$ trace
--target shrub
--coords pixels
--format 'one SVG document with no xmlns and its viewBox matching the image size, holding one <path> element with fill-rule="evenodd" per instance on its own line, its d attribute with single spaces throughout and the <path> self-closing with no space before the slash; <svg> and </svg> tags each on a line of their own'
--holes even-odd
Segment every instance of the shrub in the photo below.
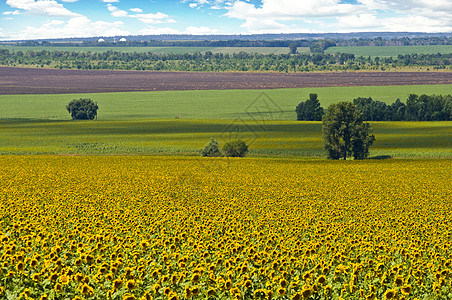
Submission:
<svg viewBox="0 0 452 300">
<path fill-rule="evenodd" d="M 92 99 L 88 98 L 82 99 L 84 98 L 79 98 L 81 99 L 75 99 L 70 102 L 69 103 L 66 107 L 66 108 L 71 115 L 71 116 L 73 120 L 90 120 L 94 119 L 97 115 L 98 105 Z"/>
<path fill-rule="evenodd" d="M 220 151 L 218 142 L 212 138 L 200 151 L 200 155 L 204 157 L 216 157 L 221 156 L 221 152 Z"/>
<path fill-rule="evenodd" d="M 248 152 L 248 147 L 244 141 L 240 140 L 234 140 L 226 143 L 224 145 L 222 149 L 223 151 L 223 155 L 229 157 L 244 157 Z"/>
<path fill-rule="evenodd" d="M 319 100 L 317 98 L 317 94 L 315 94 L 311 93 L 306 101 L 302 102 L 299 103 L 295 110 L 297 114 L 297 120 L 302 121 L 300 120 L 311 121 L 321 121 L 324 114 L 324 111 L 320 104 Z"/>
</svg>

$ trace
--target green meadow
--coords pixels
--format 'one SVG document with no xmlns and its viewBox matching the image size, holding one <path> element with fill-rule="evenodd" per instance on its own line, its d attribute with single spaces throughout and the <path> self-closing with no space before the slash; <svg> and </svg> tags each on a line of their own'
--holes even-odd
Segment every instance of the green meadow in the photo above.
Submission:
<svg viewBox="0 0 452 300">
<path fill-rule="evenodd" d="M 207 51 L 214 53 L 232 54 L 241 52 L 265 54 L 289 54 L 289 47 L 107 47 L 79 47 L 73 46 L 69 47 L 57 46 L 22 46 L 0 45 L 0 49 L 5 49 L 17 51 L 40 51 L 44 50 L 49 51 L 87 52 L 98 52 L 100 53 L 109 51 L 113 51 L 129 53 L 146 53 L 148 52 L 166 54 L 172 53 L 174 54 L 197 53 L 203 53 Z M 309 53 L 309 47 L 302 48 L 301 47 L 297 49 L 299 53 Z"/>
<path fill-rule="evenodd" d="M 422 94 L 449 94 L 452 90 L 452 85 L 434 85 L 428 86 L 362 87 L 317 88 L 260 90 L 183 91 L 56 95 L 0 95 L 0 154 L 167 154 L 198 155 L 198 150 L 213 137 L 222 144 L 231 139 L 241 138 L 250 145 L 250 156 L 295 157 L 323 157 L 320 122 L 296 122 L 295 106 L 308 98 L 309 93 L 317 93 L 323 107 L 339 101 L 350 101 L 356 97 L 367 97 L 391 103 L 399 97 L 403 102 L 411 93 Z M 452 158 L 452 122 L 373 122 L 376 143 L 371 148 L 371 158 L 397 157 L 427 157 Z M 99 103 L 98 121 L 72 121 L 64 107 L 71 99 L 89 97 Z"/>
<path fill-rule="evenodd" d="M 341 101 L 350 101 L 358 97 L 371 97 L 376 100 L 392 103 L 398 98 L 405 101 L 410 94 L 452 94 L 452 85 L 418 85 L 416 86 L 392 86 L 305 88 L 264 90 L 211 90 L 177 91 L 138 92 L 116 93 L 81 94 L 45 95 L 0 95 L 0 119 L 30 119 L 53 120 L 69 120 L 70 116 L 64 107 L 73 99 L 84 98 L 91 98 L 99 104 L 98 119 L 103 120 L 165 119 L 169 119 L 178 117 L 182 119 L 216 119 L 233 120 L 238 118 L 245 119 L 283 120 L 290 121 L 296 119 L 295 108 L 299 102 L 307 100 L 310 93 L 317 93 L 322 106 L 326 108 L 329 104 Z"/>
<path fill-rule="evenodd" d="M 241 139 L 249 144 L 250 156 L 322 157 L 321 122 L 315 122 L 244 120 L 220 120 L 143 119 L 137 120 L 102 121 L 40 121 L 6 120 L 0 121 L 1 135 L 0 154 L 170 154 L 197 155 L 200 148 L 212 138 L 218 140 L 222 144 L 231 139 Z M 452 122 L 373 122 L 372 126 L 377 140 L 371 148 L 370 156 L 376 158 L 393 157 L 409 157 L 418 158 L 427 157 L 452 158 Z"/>
<path fill-rule="evenodd" d="M 452 45 L 420 45 L 418 46 L 369 46 L 331 47 L 326 50 L 325 53 L 331 53 L 329 54 L 340 53 L 346 53 L 353 54 L 358 57 L 360 56 L 369 57 L 367 56 L 376 57 L 392 57 L 400 55 L 413 54 L 413 53 L 420 54 L 435 54 L 439 53 L 444 54 L 452 53 Z"/>
</svg>

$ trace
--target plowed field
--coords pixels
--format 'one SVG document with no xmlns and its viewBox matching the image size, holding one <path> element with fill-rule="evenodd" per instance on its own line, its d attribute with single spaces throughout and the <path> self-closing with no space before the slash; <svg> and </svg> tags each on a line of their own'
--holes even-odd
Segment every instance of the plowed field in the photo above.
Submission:
<svg viewBox="0 0 452 300">
<path fill-rule="evenodd" d="M 141 91 L 188 90 L 252 89 L 298 88 L 309 87 L 362 86 L 411 85 L 434 84 L 452 84 L 452 72 L 384 72 L 310 73 L 283 74 L 277 73 L 215 73 L 193 72 L 145 72 L 141 71 L 71 70 L 20 68 L 0 67 L 0 94 L 51 94 Z"/>
</svg>

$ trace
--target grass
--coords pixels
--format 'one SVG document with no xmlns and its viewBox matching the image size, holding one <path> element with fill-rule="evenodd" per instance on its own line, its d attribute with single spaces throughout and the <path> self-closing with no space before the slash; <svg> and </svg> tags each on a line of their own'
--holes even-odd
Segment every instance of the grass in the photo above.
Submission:
<svg viewBox="0 0 452 300">
<path fill-rule="evenodd" d="M 51 51 L 87 52 L 101 52 L 114 51 L 130 53 L 145 53 L 149 52 L 166 54 L 167 53 L 181 54 L 190 53 L 194 53 L 210 51 L 214 53 L 232 54 L 241 52 L 265 54 L 289 54 L 289 47 L 79 47 L 45 46 L 22 46 L 0 45 L 0 49 L 5 49 L 17 51 L 40 51 L 44 50 Z M 299 53 L 305 53 L 309 52 L 309 48 L 298 48 Z"/>
<path fill-rule="evenodd" d="M 330 47 L 324 52 L 333 54 L 338 52 L 343 53 L 349 53 L 359 57 L 360 56 L 369 57 L 367 56 L 376 57 L 386 57 L 410 54 L 416 53 L 417 54 L 435 54 L 439 53 L 444 54 L 452 53 L 452 45 L 428 45 L 424 46 L 367 46 L 335 47 Z"/>
<path fill-rule="evenodd" d="M 243 139 L 250 147 L 250 156 L 289 156 L 322 157 L 321 122 L 276 121 L 212 120 L 141 119 L 137 120 L 102 121 L 40 121 L 6 120 L 0 121 L 0 154 L 163 154 L 182 154 L 197 155 L 200 148 L 213 137 L 222 144 L 231 139 Z M 373 122 L 373 126 L 377 141 L 371 149 L 371 156 L 378 157 L 445 157 L 452 158 L 452 122 Z"/>
<path fill-rule="evenodd" d="M 257 90 L 230 90 L 184 91 L 137 92 L 117 93 L 81 94 L 49 95 L 0 95 L 0 119 L 30 119 L 53 120 L 69 120 L 70 116 L 64 107 L 73 99 L 84 97 L 89 97 L 98 102 L 99 107 L 98 116 L 99 120 L 172 119 L 178 116 L 182 119 L 221 119 L 225 120 L 246 119 L 271 120 L 292 120 L 296 119 L 295 108 L 298 103 L 307 99 L 310 93 L 317 93 L 322 106 L 326 108 L 329 104 L 341 101 L 350 101 L 357 97 L 371 97 L 376 100 L 392 103 L 399 97 L 404 102 L 410 94 L 451 94 L 452 85 L 419 85 L 415 86 L 352 87 L 302 88 L 293 89 Z"/>
</svg>

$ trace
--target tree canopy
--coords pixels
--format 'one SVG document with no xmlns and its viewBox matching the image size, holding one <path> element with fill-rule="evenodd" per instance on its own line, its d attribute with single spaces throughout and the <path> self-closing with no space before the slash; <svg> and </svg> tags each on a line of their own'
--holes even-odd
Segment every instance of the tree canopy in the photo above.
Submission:
<svg viewBox="0 0 452 300">
<path fill-rule="evenodd" d="M 297 120 L 316 121 L 321 121 L 324 113 L 324 111 L 320 104 L 319 100 L 317 98 L 317 94 L 315 94 L 311 93 L 306 101 L 302 102 L 299 103 L 295 110 L 297 114 Z"/>
<path fill-rule="evenodd" d="M 92 99 L 88 98 L 82 98 L 78 99 L 75 99 L 70 102 L 69 103 L 66 107 L 67 111 L 70 113 L 73 120 L 90 120 L 94 119 L 97 115 L 98 105 Z"/>
<path fill-rule="evenodd" d="M 363 122 L 362 114 L 357 108 L 355 104 L 348 102 L 340 102 L 329 106 L 327 112 L 322 121 L 322 129 L 324 145 L 327 155 L 329 159 L 346 159 L 351 156 L 355 159 L 366 159 L 369 153 L 369 148 L 375 140 L 375 136 L 370 134 L 371 130 L 370 124 Z"/>
</svg>

